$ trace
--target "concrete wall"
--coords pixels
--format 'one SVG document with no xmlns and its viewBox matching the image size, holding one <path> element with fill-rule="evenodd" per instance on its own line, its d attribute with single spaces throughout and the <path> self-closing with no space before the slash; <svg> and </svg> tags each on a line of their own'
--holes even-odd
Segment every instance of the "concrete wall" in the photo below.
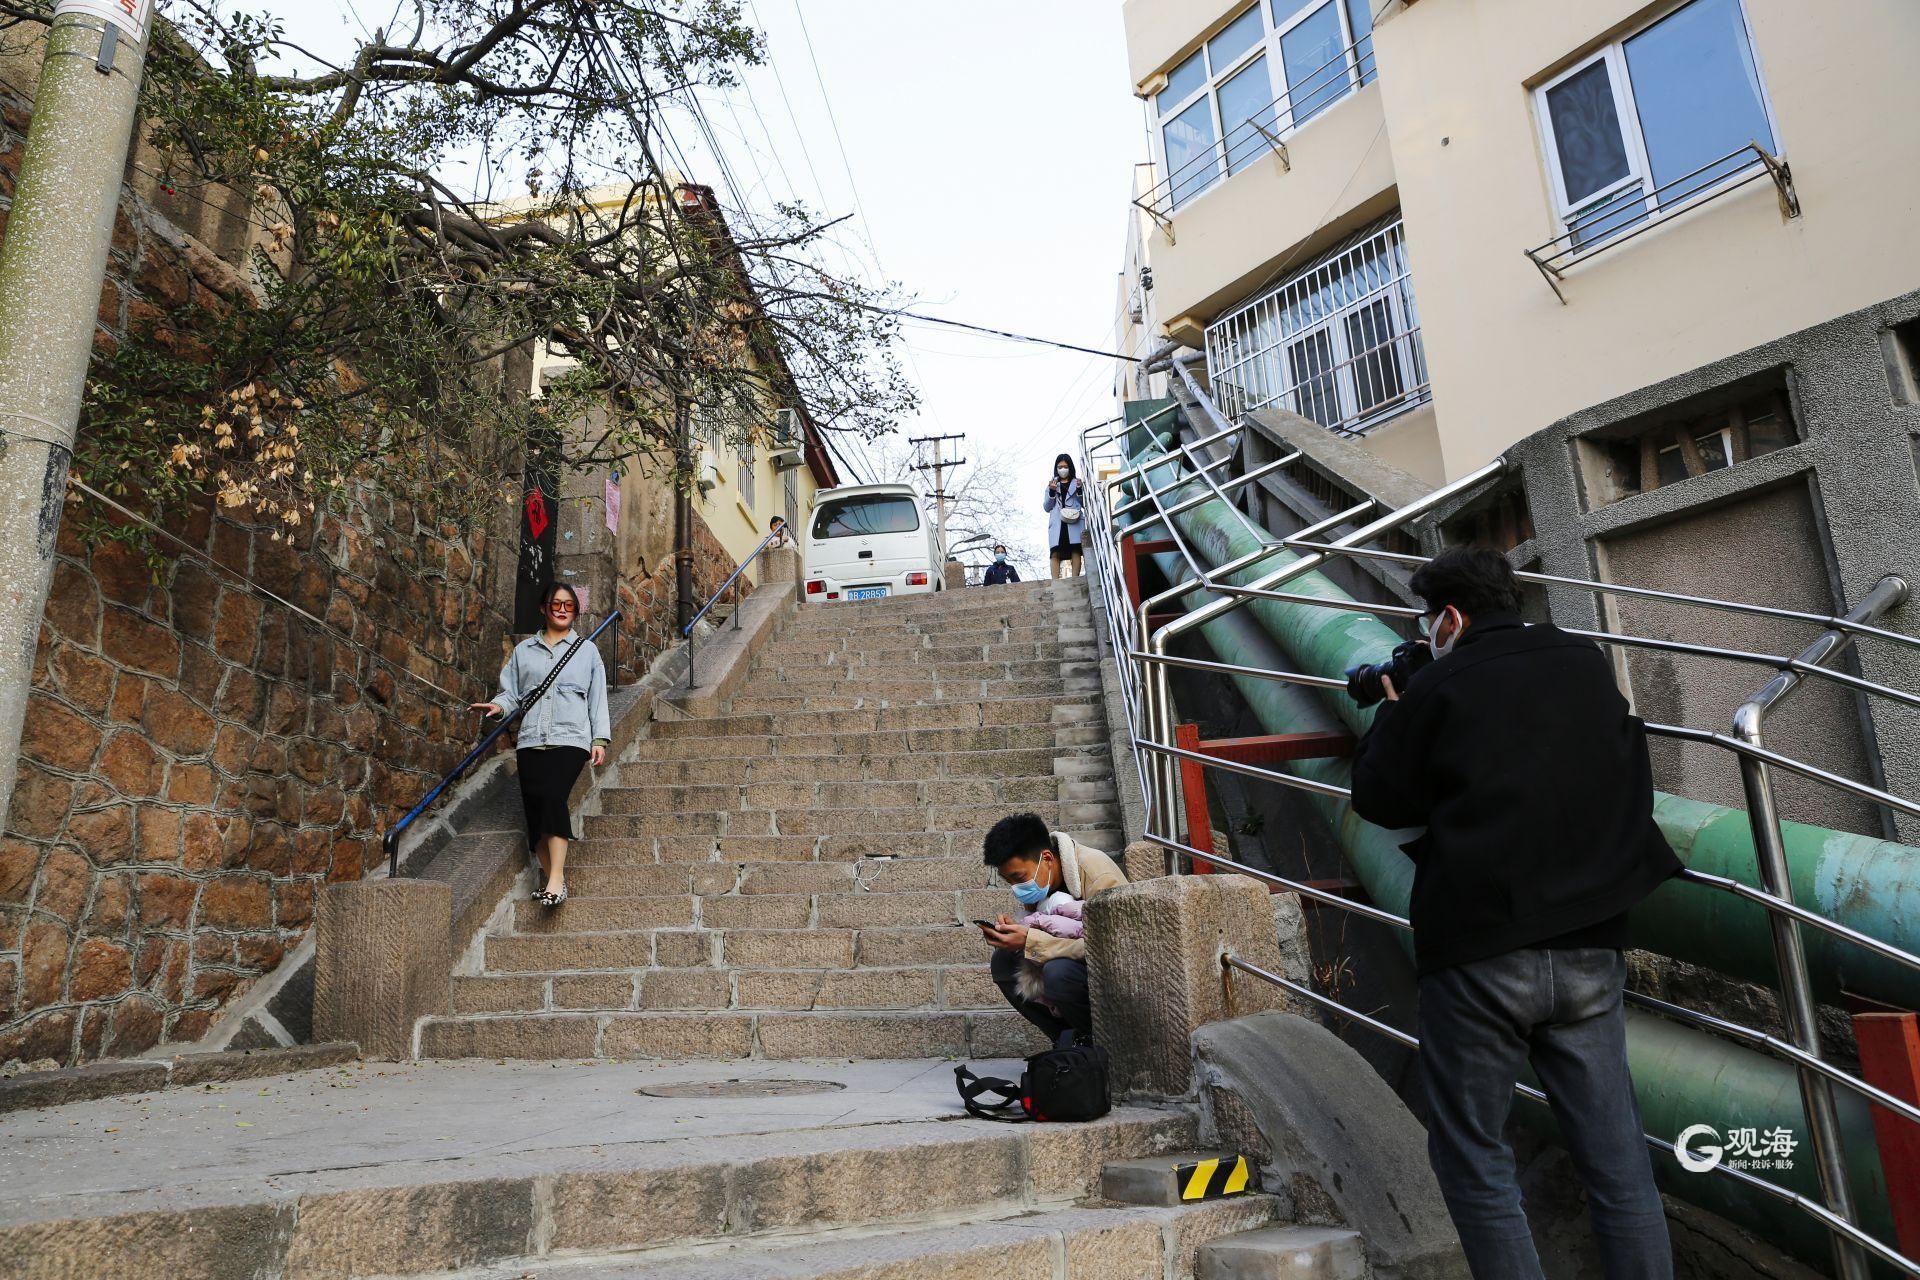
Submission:
<svg viewBox="0 0 1920 1280">
<path fill-rule="evenodd" d="M 1920 240 L 1895 230 L 1920 218 L 1920 135 L 1912 128 L 1911 60 L 1920 43 L 1920 8 L 1904 0 L 1853 0 L 1842 11 L 1797 0 L 1745 0 L 1762 81 L 1771 100 L 1782 157 L 1792 165 L 1804 215 L 1783 221 L 1772 184 L 1760 180 L 1568 269 L 1564 307 L 1522 253 L 1560 234 L 1530 88 L 1608 38 L 1634 28 L 1667 8 L 1630 0 L 1547 6 L 1534 0 L 1449 0 L 1393 8 L 1375 30 L 1381 94 L 1425 332 L 1448 476 L 1458 476 L 1559 417 L 1920 285 Z"/>
<path fill-rule="evenodd" d="M 1912 459 L 1920 406 L 1896 397 L 1881 343 L 1888 328 L 1920 318 L 1919 290 L 1762 344 L 1570 415 L 1507 450 L 1521 472 L 1537 535 L 1514 554 L 1553 573 L 1814 611 L 1845 610 L 1890 571 L 1920 588 L 1920 483 Z M 1601 506 L 1583 483 L 1574 459 L 1580 441 L 1627 424 L 1690 416 L 1689 406 L 1725 387 L 1767 377 L 1785 379 L 1802 441 L 1787 448 Z M 1920 796 L 1920 711 L 1876 698 L 1865 713 L 1854 699 L 1809 685 L 1773 721 L 1780 742 L 1863 782 L 1883 773 L 1889 790 Z M 1766 682 L 1767 668 L 1637 657 L 1625 667 L 1634 698 L 1652 718 L 1684 711 L 1690 723 L 1725 730 L 1739 701 Z M 1617 601 L 1611 617 L 1644 634 L 1776 654 L 1796 651 L 1814 629 L 1751 616 Z M 1869 639 L 1851 660 L 1869 680 L 1920 691 L 1920 652 Z M 1604 620 L 1592 592 L 1557 587 L 1550 594 L 1554 618 L 1564 625 L 1597 626 Z M 1716 779 L 1696 755 L 1668 756 L 1685 781 L 1674 789 L 1706 799 L 1728 799 L 1724 772 Z M 1842 803 L 1784 781 L 1780 789 L 1790 816 L 1838 818 Z M 1920 636 L 1920 605 L 1909 601 L 1881 624 L 1892 630 Z M 1844 825 L 1878 834 L 1881 825 L 1856 806 Z M 1907 841 L 1920 836 L 1920 823 L 1903 819 L 1897 828 Z"/>
<path fill-rule="evenodd" d="M 1287 163 L 1271 153 L 1183 202 L 1171 217 L 1172 234 L 1157 226 L 1150 241 L 1158 309 L 1170 336 L 1198 347 L 1207 322 L 1284 277 L 1289 269 L 1390 210 L 1396 202 L 1394 161 L 1383 125 L 1379 80 L 1332 104 L 1286 138 Z M 1420 291 L 1416 257 L 1415 294 Z"/>
</svg>

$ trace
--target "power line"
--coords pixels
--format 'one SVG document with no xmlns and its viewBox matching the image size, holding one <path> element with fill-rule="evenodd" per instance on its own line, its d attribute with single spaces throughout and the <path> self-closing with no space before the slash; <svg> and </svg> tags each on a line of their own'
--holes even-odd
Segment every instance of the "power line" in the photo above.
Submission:
<svg viewBox="0 0 1920 1280">
<path fill-rule="evenodd" d="M 863 309 L 899 316 L 903 319 L 973 331 L 1014 341 L 1045 346 L 1112 359 L 1138 362 L 1138 357 L 989 327 L 960 321 L 901 311 L 889 311 L 885 308 L 869 307 Z"/>
</svg>

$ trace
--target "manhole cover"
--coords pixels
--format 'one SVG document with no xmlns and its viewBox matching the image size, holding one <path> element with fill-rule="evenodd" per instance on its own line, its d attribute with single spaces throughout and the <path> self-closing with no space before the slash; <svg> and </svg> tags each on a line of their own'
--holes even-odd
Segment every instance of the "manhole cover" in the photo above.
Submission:
<svg viewBox="0 0 1920 1280">
<path fill-rule="evenodd" d="M 794 1079 L 729 1079 L 720 1081 L 671 1083 L 639 1088 L 636 1092 L 642 1095 L 669 1098 L 724 1098 L 793 1096 L 840 1091 L 846 1086 L 838 1082 Z"/>
</svg>

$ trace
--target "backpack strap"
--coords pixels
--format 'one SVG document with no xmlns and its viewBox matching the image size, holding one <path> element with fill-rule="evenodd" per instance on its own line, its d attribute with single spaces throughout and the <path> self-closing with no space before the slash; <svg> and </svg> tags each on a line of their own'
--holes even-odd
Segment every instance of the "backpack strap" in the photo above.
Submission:
<svg viewBox="0 0 1920 1280">
<path fill-rule="evenodd" d="M 1013 1081 L 995 1077 L 983 1077 L 972 1073 L 964 1064 L 955 1067 L 956 1081 L 966 1112 L 975 1118 L 1011 1123 L 1024 1123 L 1032 1119 L 1026 1112 L 1024 1089 Z M 986 1094 L 999 1095 L 999 1101 L 981 1102 L 981 1097 Z"/>
</svg>

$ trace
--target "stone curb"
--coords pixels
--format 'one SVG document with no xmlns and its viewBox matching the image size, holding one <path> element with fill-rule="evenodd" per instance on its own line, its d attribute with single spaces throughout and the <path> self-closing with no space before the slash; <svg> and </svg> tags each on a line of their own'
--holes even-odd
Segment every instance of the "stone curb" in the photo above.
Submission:
<svg viewBox="0 0 1920 1280">
<path fill-rule="evenodd" d="M 100 1062 L 79 1067 L 23 1073 L 0 1080 L 0 1114 L 164 1089 L 270 1076 L 335 1066 L 360 1058 L 356 1044 L 339 1042 L 281 1048 L 188 1053 L 169 1059 Z"/>
<path fill-rule="evenodd" d="M 320 1275 L 418 1274 L 575 1252 L 639 1248 L 720 1237 L 742 1243 L 807 1228 L 860 1225 L 993 1205 L 1043 1206 L 1086 1196 L 1095 1189 L 1104 1163 L 1181 1149 L 1195 1139 L 1191 1114 L 1136 1111 L 1087 1124 L 1006 1128 L 935 1121 L 870 1127 L 787 1142 L 751 1135 L 707 1143 L 698 1154 L 640 1151 L 623 1158 L 530 1159 L 432 1166 L 421 1181 L 395 1186 L 373 1185 L 347 1171 L 320 1171 L 295 1186 L 237 1188 L 216 1198 L 94 1215 L 60 1203 L 35 1204 L 33 1213 L 49 1215 L 0 1227 L 0 1256 L 27 1263 L 6 1274 L 33 1277 L 88 1275 Z"/>
</svg>

